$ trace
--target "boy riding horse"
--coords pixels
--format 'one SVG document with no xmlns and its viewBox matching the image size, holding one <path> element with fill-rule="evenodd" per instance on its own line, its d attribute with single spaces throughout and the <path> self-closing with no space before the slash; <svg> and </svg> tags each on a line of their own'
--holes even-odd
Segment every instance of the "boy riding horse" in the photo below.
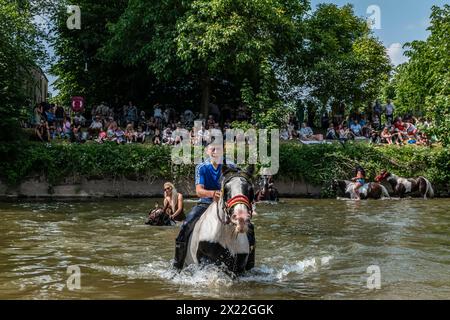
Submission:
<svg viewBox="0 0 450 320">
<path fill-rule="evenodd" d="M 197 205 L 193 207 L 181 227 L 179 234 L 176 239 L 175 255 L 173 266 L 180 271 L 183 268 L 187 252 L 187 247 L 190 235 L 194 228 L 196 222 L 202 215 L 213 201 L 218 201 L 221 196 L 222 165 L 220 160 L 222 160 L 222 152 L 218 150 L 217 146 L 212 143 L 207 146 L 206 152 L 209 157 L 202 163 L 196 166 L 195 175 L 196 194 L 200 198 Z M 248 226 L 252 232 L 248 232 L 248 238 L 251 251 L 249 259 L 253 259 L 248 263 L 254 265 L 254 249 L 255 243 L 254 228 L 252 224 Z"/>
</svg>

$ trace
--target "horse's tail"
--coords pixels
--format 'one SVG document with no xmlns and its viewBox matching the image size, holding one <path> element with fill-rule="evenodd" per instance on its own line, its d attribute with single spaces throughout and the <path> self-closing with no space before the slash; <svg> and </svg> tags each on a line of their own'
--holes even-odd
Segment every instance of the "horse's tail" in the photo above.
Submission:
<svg viewBox="0 0 450 320">
<path fill-rule="evenodd" d="M 381 184 L 380 185 L 382 192 L 382 198 L 390 198 L 389 192 L 388 191 L 386 187 Z"/>
<path fill-rule="evenodd" d="M 434 191 L 430 182 L 428 179 L 422 176 L 420 178 L 424 179 L 426 183 L 426 190 L 424 194 L 424 199 L 428 198 L 427 197 L 428 194 L 430 198 L 433 198 L 434 196 Z"/>
</svg>

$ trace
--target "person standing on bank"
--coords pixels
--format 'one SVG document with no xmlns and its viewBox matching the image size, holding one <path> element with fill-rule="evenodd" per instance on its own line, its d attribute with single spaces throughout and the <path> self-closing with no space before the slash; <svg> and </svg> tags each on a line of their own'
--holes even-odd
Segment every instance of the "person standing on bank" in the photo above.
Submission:
<svg viewBox="0 0 450 320">
<path fill-rule="evenodd" d="M 213 201 L 218 201 L 221 197 L 222 165 L 222 157 L 223 153 L 215 144 L 211 143 L 206 147 L 206 153 L 209 157 L 202 163 L 197 165 L 195 171 L 195 181 L 196 193 L 199 198 L 198 204 L 194 206 L 187 216 L 181 227 L 179 234 L 176 239 L 176 246 L 173 267 L 179 270 L 183 268 L 187 252 L 187 247 L 190 236 L 194 228 L 196 222 L 206 210 Z M 250 232 L 248 232 L 249 245 L 254 251 L 255 241 L 253 223 L 249 225 Z M 249 262 L 254 264 L 254 258 L 254 254 L 250 254 L 249 260 L 251 256 L 253 261 Z M 228 167 L 234 167 L 233 164 L 227 164 Z"/>
</svg>

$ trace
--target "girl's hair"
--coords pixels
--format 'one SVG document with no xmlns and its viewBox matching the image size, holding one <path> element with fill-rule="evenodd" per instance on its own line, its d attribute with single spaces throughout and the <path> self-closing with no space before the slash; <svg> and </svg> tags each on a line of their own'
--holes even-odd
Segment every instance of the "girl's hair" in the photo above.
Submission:
<svg viewBox="0 0 450 320">
<path fill-rule="evenodd" d="M 176 207 L 178 203 L 178 193 L 174 185 L 170 182 L 166 182 L 164 185 L 164 189 L 167 189 L 165 188 L 170 187 L 172 190 L 172 195 L 170 205 L 173 213 L 174 212 L 176 211 Z"/>
</svg>

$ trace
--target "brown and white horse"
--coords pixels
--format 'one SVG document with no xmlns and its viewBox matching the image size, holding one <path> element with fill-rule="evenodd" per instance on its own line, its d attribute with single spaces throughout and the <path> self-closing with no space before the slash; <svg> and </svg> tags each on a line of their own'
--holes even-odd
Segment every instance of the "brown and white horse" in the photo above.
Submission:
<svg viewBox="0 0 450 320">
<path fill-rule="evenodd" d="M 421 176 L 417 178 L 406 178 L 400 177 L 387 171 L 388 170 L 384 170 L 374 179 L 379 182 L 386 181 L 390 184 L 395 194 L 402 198 L 408 194 L 412 194 L 417 193 L 425 199 L 428 197 L 433 198 L 434 196 L 434 191 L 432 186 L 429 180 Z"/>
<path fill-rule="evenodd" d="M 211 204 L 202 215 L 196 224 L 194 228 L 188 244 L 188 251 L 184 265 L 205 263 L 216 264 L 225 264 L 232 273 L 240 273 L 253 267 L 254 259 L 249 258 L 254 255 L 254 248 L 250 248 L 248 232 L 252 237 L 254 230 L 251 223 L 252 213 L 252 203 L 254 199 L 253 185 L 250 179 L 253 173 L 254 167 L 252 166 L 245 172 L 238 171 L 234 169 L 230 169 L 223 165 L 224 179 L 222 183 L 222 194 L 220 200 Z"/>
<path fill-rule="evenodd" d="M 359 193 L 360 199 L 373 199 L 390 198 L 389 194 L 386 188 L 379 183 L 371 182 L 365 184 L 359 188 Z M 357 199 L 357 195 L 355 194 L 354 189 L 355 183 L 351 181 L 347 180 L 333 180 L 333 188 L 335 191 L 339 191 L 347 197 L 351 199 Z"/>
</svg>

